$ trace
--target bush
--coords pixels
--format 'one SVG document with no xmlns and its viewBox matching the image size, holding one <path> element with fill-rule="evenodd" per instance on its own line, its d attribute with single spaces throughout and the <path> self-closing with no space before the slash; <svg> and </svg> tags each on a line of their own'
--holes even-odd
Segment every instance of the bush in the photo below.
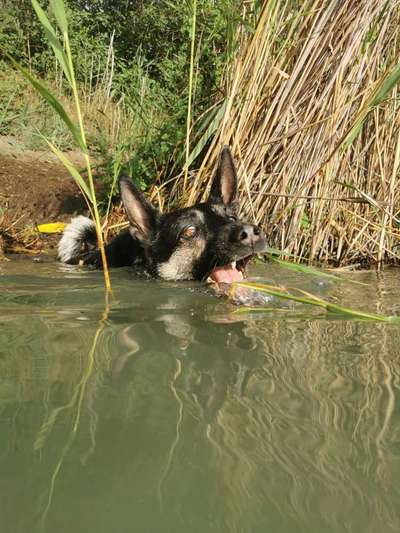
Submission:
<svg viewBox="0 0 400 533">
<path fill-rule="evenodd" d="M 108 139 L 108 130 L 96 128 L 97 117 L 88 118 L 93 124 L 91 141 L 94 149 L 109 157 L 113 150 L 125 146 L 130 169 L 145 183 L 151 183 L 155 176 L 167 178 L 173 167 L 175 156 L 182 153 L 186 127 L 192 10 L 192 3 L 188 1 L 150 0 L 96 0 L 89 2 L 81 0 L 69 0 L 68 7 L 71 45 L 75 59 L 76 76 L 83 96 L 87 101 L 96 99 L 95 91 L 104 91 L 106 77 L 110 87 L 108 97 L 114 104 L 118 102 L 119 112 L 134 116 L 138 134 L 133 139 L 121 136 L 117 139 Z M 228 56 L 235 47 L 234 29 L 240 21 L 237 15 L 241 3 L 237 0 L 198 0 L 196 47 L 196 66 L 194 105 L 194 119 L 200 116 L 220 95 L 221 82 Z M 23 64 L 27 65 L 39 76 L 59 85 L 68 94 L 68 90 L 60 79 L 60 72 L 28 0 L 14 2 L 1 0 L 0 42 L 3 49 Z M 110 60 L 114 63 L 111 73 Z M 109 47 L 112 40 L 112 56 Z M 104 112 L 107 106 L 103 98 Z"/>
</svg>

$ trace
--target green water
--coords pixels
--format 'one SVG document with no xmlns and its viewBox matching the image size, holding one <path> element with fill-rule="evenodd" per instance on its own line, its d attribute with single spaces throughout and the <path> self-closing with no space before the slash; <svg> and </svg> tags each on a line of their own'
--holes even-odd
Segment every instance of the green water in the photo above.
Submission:
<svg viewBox="0 0 400 533">
<path fill-rule="evenodd" d="M 102 274 L 63 267 L 54 262 L 36 263 L 26 258 L 0 264 L 0 520 L 2 533 L 181 532 L 365 533 L 400 531 L 400 421 L 398 404 L 400 396 L 400 326 L 349 320 L 285 303 L 266 314 L 237 315 L 233 306 L 199 284 L 177 284 L 135 279 L 128 270 L 113 272 L 114 298 L 105 324 L 98 326 L 104 310 Z M 254 269 L 252 275 L 267 281 L 299 286 L 327 298 L 374 312 L 400 315 L 400 271 L 352 274 L 369 286 L 322 282 L 271 266 Z M 90 353 L 97 333 L 96 350 Z"/>
</svg>

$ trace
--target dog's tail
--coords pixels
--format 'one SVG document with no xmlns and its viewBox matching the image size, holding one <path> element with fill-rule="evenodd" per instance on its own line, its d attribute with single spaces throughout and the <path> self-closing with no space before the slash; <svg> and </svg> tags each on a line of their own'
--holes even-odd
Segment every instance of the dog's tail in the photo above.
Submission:
<svg viewBox="0 0 400 533">
<path fill-rule="evenodd" d="M 61 262 L 71 264 L 77 264 L 83 255 L 97 246 L 96 228 L 94 222 L 85 216 L 80 215 L 72 220 L 66 227 L 60 240 L 58 246 L 58 258 Z"/>
</svg>

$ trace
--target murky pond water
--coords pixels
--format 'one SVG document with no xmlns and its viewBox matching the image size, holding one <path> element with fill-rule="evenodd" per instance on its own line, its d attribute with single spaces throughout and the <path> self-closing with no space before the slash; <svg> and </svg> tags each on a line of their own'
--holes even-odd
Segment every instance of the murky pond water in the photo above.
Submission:
<svg viewBox="0 0 400 533">
<path fill-rule="evenodd" d="M 42 531 L 52 533 L 254 532 L 297 533 L 400 531 L 400 326 L 327 316 L 300 306 L 281 306 L 267 313 L 236 314 L 233 306 L 201 285 L 165 283 L 135 279 L 128 270 L 113 271 L 114 297 L 109 314 L 101 325 L 104 303 L 101 273 L 80 271 L 51 262 L 36 263 L 26 258 L 0 264 L 0 417 L 1 439 L 0 470 L 0 507 L 1 531 L 13 533 Z M 264 280 L 299 286 L 354 307 L 387 314 L 400 314 L 400 271 L 352 274 L 369 286 L 325 282 L 298 275 L 273 265 L 252 271 Z"/>
</svg>

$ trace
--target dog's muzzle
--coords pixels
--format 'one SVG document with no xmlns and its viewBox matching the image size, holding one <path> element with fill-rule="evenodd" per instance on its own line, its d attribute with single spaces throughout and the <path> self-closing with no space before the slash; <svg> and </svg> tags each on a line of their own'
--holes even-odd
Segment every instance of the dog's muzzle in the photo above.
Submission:
<svg viewBox="0 0 400 533">
<path fill-rule="evenodd" d="M 214 268 L 209 277 L 210 280 L 219 283 L 223 283 L 230 284 L 244 279 L 246 266 L 248 262 L 254 254 L 265 252 L 267 245 L 266 236 L 263 230 L 258 226 L 247 224 L 234 226 L 230 234 L 230 242 L 236 245 L 238 249 L 240 259 L 234 261 L 227 265 Z"/>
<path fill-rule="evenodd" d="M 266 243 L 266 236 L 264 232 L 260 227 L 253 225 L 246 224 L 237 227 L 232 237 L 234 242 L 240 245 L 248 247 L 256 252 L 263 251 L 265 247 Z"/>
</svg>

